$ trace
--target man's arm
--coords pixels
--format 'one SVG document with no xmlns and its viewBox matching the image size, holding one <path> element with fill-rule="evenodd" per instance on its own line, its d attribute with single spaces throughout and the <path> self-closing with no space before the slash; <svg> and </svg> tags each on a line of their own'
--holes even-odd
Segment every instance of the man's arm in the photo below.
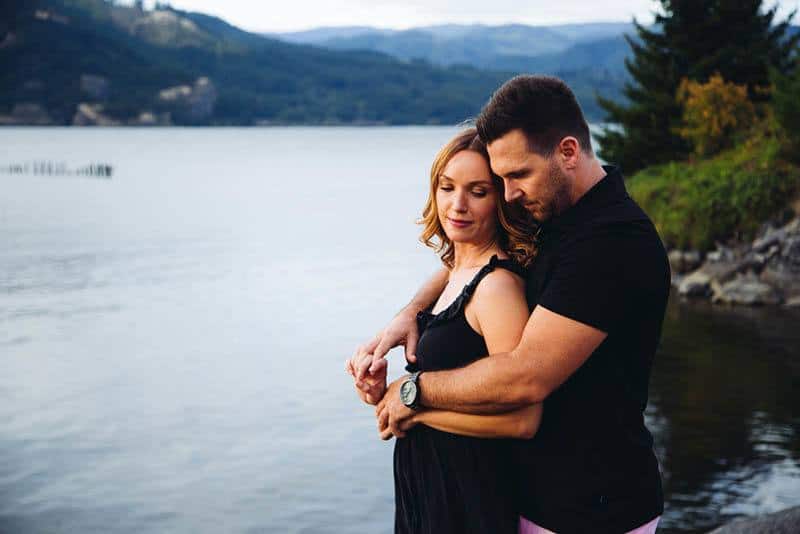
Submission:
<svg viewBox="0 0 800 534">
<path fill-rule="evenodd" d="M 502 436 L 523 437 L 531 435 L 538 427 L 541 405 L 531 407 L 532 401 L 506 405 L 498 404 L 486 410 L 480 396 L 476 399 L 480 409 L 466 409 L 458 403 L 453 404 L 454 408 L 429 404 L 426 400 L 430 395 L 421 388 L 437 386 L 423 386 L 421 381 L 429 376 L 438 377 L 442 372 L 429 372 L 420 374 L 420 386 L 422 405 L 428 409 L 437 407 L 428 416 L 425 409 L 415 414 L 400 403 L 396 386 L 403 381 L 397 381 L 379 403 L 376 412 L 382 437 L 393 434 L 402 438 L 402 433 L 416 423 L 428 424 L 427 418 L 433 418 L 430 426 L 455 433 L 483 437 L 495 437 Z M 462 373 L 470 371 L 479 363 L 501 357 L 521 346 L 530 321 L 522 280 L 504 269 L 489 274 L 479 286 L 472 300 L 465 309 L 466 320 L 484 337 L 487 348 L 493 355 L 461 369 L 445 372 L 442 391 L 436 394 L 447 393 L 447 387 L 454 387 L 455 395 L 475 396 L 468 386 L 463 392 L 459 391 L 460 384 L 453 384 L 446 376 L 454 372 L 458 375 L 454 380 L 459 381 Z M 388 430 L 393 413 L 406 421 Z M 473 387 L 485 387 L 485 379 Z M 485 367 L 477 367 L 477 373 L 482 373 Z"/>
<path fill-rule="evenodd" d="M 620 326 L 626 313 L 633 279 L 636 287 L 646 288 L 661 287 L 664 277 L 658 264 L 662 263 L 663 249 L 655 236 L 642 225 L 627 223 L 622 224 L 588 225 L 560 243 L 558 253 L 552 260 L 556 266 L 538 299 L 538 305 L 530 316 L 520 343 L 511 351 L 485 358 L 461 369 L 423 373 L 418 382 L 422 406 L 469 413 L 497 413 L 542 401 L 580 368 L 605 339 L 611 330 Z M 388 412 L 388 425 L 401 433 L 401 424 L 412 415 L 399 399 L 399 384 L 396 380 L 388 388 L 377 409 Z M 644 271 L 640 268 L 643 256 L 652 259 L 653 268 Z M 629 259 L 633 257 L 640 258 L 634 270 Z"/>
<path fill-rule="evenodd" d="M 461 369 L 423 373 L 419 378 L 422 406 L 469 413 L 495 413 L 541 402 L 582 365 L 606 337 L 606 332 L 550 311 L 538 305 L 532 313 L 518 346 L 512 351 L 481 359 Z"/>
<path fill-rule="evenodd" d="M 535 308 L 525 328 L 519 345 L 511 351 L 480 359 L 463 368 L 422 373 L 419 377 L 420 400 L 423 407 L 476 414 L 500 413 L 541 402 L 581 366 L 608 335 L 604 331 L 553 312 L 540 305 Z M 390 384 L 376 409 L 380 431 L 388 426 L 394 436 L 402 437 L 415 412 L 401 403 L 399 389 L 405 376 Z"/>
</svg>

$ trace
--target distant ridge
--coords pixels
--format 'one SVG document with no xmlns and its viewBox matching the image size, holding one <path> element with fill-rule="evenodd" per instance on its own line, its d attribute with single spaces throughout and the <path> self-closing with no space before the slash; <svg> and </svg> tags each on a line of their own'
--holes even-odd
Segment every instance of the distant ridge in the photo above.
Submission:
<svg viewBox="0 0 800 534">
<path fill-rule="evenodd" d="M 2 7 L 10 15 L 0 22 L 0 124 L 202 124 L 225 125 L 284 124 L 454 124 L 475 115 L 494 89 L 511 74 L 480 71 L 470 67 L 438 67 L 423 61 L 402 61 L 374 51 L 340 51 L 289 43 L 246 32 L 216 17 L 167 8 L 144 10 L 97 0 L 40 0 L 34 3 L 16 0 Z"/>
<path fill-rule="evenodd" d="M 595 23 L 531 26 L 520 24 L 510 24 L 497 26 L 448 24 L 421 27 L 404 30 L 391 30 L 365 27 L 325 28 L 270 35 L 291 42 L 312 44 L 335 50 L 366 50 L 383 53 L 405 61 L 426 61 L 439 66 L 468 65 L 478 69 L 510 73 L 545 73 L 561 77 L 573 88 L 587 116 L 596 121 L 602 120 L 602 112 L 596 102 L 595 95 L 599 94 L 612 99 L 620 99 L 622 88 L 627 79 L 624 61 L 631 50 L 623 35 L 634 33 L 633 24 L 624 22 Z"/>
<path fill-rule="evenodd" d="M 596 23 L 532 26 L 520 24 L 511 24 L 492 26 L 478 24 L 470 25 L 447 24 L 418 27 L 405 30 L 396 30 L 357 26 L 337 28 L 325 27 L 297 32 L 265 34 L 292 43 L 312 44 L 340 50 L 354 50 L 365 49 L 383 52 L 402 59 L 423 59 L 439 65 L 470 64 L 479 68 L 492 68 L 497 57 L 510 56 L 533 57 L 565 51 L 575 44 L 591 41 L 619 37 L 634 30 L 632 24 L 623 22 Z"/>
</svg>

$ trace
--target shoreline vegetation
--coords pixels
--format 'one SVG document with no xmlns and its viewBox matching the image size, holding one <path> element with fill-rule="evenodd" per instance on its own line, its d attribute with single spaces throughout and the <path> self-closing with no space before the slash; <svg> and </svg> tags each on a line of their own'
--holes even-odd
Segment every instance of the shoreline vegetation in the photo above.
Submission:
<svg viewBox="0 0 800 534">
<path fill-rule="evenodd" d="M 800 306 L 800 166 L 787 159 L 779 136 L 764 137 L 761 131 L 756 137 L 711 158 L 668 163 L 643 169 L 628 180 L 630 194 L 652 218 L 667 248 L 673 275 L 673 284 L 681 297 L 710 299 L 719 304 Z"/>
<path fill-rule="evenodd" d="M 744 0 L 734 3 L 677 3 L 663 0 L 653 28 L 635 24 L 638 41 L 629 40 L 634 56 L 625 64 L 632 78 L 623 91 L 628 101 L 622 104 L 600 98 L 609 122 L 619 125 L 598 135 L 602 159 L 621 162 L 627 174 L 628 191 L 652 219 L 669 252 L 674 284 L 683 297 L 709 298 L 715 303 L 724 304 L 800 306 L 800 89 L 800 35 L 792 31 L 791 20 L 777 20 L 777 6 L 767 7 L 761 0 Z M 731 31 L 738 39 L 730 41 Z"/>
</svg>

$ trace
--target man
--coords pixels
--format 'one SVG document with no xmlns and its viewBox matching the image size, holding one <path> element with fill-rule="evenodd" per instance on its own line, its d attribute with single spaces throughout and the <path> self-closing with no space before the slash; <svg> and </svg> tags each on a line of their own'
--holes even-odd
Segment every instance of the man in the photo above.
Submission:
<svg viewBox="0 0 800 534">
<path fill-rule="evenodd" d="M 627 194 L 619 169 L 602 166 L 593 155 L 588 127 L 572 91 L 558 79 L 541 76 L 518 76 L 500 87 L 475 122 L 481 139 L 487 144 L 493 172 L 503 178 L 506 201 L 520 203 L 543 225 L 539 253 L 525 280 L 528 301 L 533 310 L 518 347 L 509 353 L 491 355 L 461 369 L 427 372 L 390 383 L 377 407 L 379 428 L 401 438 L 409 428 L 414 409 L 436 408 L 471 413 L 496 413 L 544 401 L 543 419 L 536 438 L 517 444 L 518 501 L 522 532 L 653 532 L 664 506 L 658 465 L 644 421 L 650 370 L 660 333 L 669 290 L 669 268 L 664 248 L 650 220 Z M 408 359 L 413 359 L 417 336 L 416 313 L 435 301 L 446 280 L 446 272 L 435 275 L 379 336 L 358 350 L 352 361 L 358 386 L 376 399 L 375 378 L 385 374 L 385 354 L 390 348 L 404 343 Z"/>
</svg>

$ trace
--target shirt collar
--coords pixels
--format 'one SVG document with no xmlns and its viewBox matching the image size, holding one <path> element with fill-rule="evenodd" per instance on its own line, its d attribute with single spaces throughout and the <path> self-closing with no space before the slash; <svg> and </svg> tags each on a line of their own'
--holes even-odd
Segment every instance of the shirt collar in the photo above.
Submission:
<svg viewBox="0 0 800 534">
<path fill-rule="evenodd" d="M 619 198 L 621 194 L 626 197 L 627 193 L 622 175 L 618 167 L 611 165 L 604 165 L 605 176 L 580 197 L 576 203 L 544 225 L 544 230 L 562 228 L 579 221 L 586 212 L 594 206 L 602 205 Z"/>
</svg>

